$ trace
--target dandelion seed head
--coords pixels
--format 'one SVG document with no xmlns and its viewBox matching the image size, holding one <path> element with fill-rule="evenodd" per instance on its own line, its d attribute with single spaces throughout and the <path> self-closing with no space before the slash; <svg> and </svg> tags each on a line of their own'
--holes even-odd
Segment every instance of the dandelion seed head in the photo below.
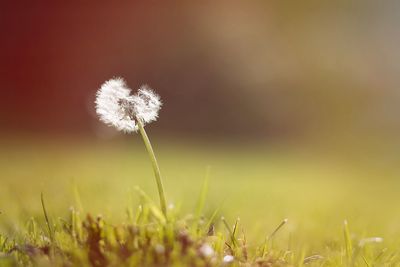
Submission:
<svg viewBox="0 0 400 267">
<path fill-rule="evenodd" d="M 101 121 L 109 125 L 113 126 L 117 129 L 121 131 L 128 132 L 132 132 L 137 130 L 136 123 L 134 117 L 130 116 L 130 110 L 133 110 L 133 105 L 129 104 L 132 102 L 130 94 L 131 94 L 131 90 L 127 86 L 125 82 L 122 78 L 114 78 L 103 83 L 97 93 L 96 102 L 95 100 L 96 108 L 96 112 L 99 116 Z"/>
<path fill-rule="evenodd" d="M 147 85 L 142 85 L 139 89 L 137 93 L 134 97 L 135 107 L 136 116 L 140 119 L 145 123 L 149 123 L 153 121 L 157 120 L 159 111 L 161 107 L 162 103 L 159 96 Z"/>
<path fill-rule="evenodd" d="M 131 90 L 122 78 L 113 78 L 113 79 L 106 81 L 100 88 L 97 93 L 95 102 L 96 106 L 96 112 L 102 121 L 108 125 L 113 126 L 118 130 L 128 133 L 137 131 L 138 129 L 136 120 L 139 119 L 145 124 L 149 123 L 156 120 L 158 116 L 158 112 L 162 104 L 159 96 L 147 86 L 141 86 L 135 95 L 131 95 Z"/>
</svg>

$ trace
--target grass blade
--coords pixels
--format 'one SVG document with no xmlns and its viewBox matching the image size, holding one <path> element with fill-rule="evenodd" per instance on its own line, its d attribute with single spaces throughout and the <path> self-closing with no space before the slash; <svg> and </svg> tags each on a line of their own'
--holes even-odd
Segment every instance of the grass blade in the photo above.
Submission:
<svg viewBox="0 0 400 267">
<path fill-rule="evenodd" d="M 288 221 L 287 217 L 286 219 L 283 220 L 275 229 L 265 240 L 262 250 L 261 256 L 264 257 L 266 252 L 267 251 L 269 242 L 271 242 L 272 243 L 273 239 L 277 233 Z M 272 246 L 272 244 L 270 245 Z"/>
<path fill-rule="evenodd" d="M 47 225 L 50 238 L 51 242 L 55 241 L 54 240 L 53 232 L 49 219 L 45 205 L 44 200 L 44 196 L 42 191 L 41 196 L 41 202 L 44 215 L 45 219 Z"/>
<path fill-rule="evenodd" d="M 221 219 L 224 225 L 228 231 L 232 244 L 235 248 L 237 247 L 237 243 L 236 241 L 235 234 L 231 229 L 229 225 L 223 216 Z M 237 227 L 238 221 L 239 220 L 236 220 L 235 227 L 234 226 L 234 230 L 235 232 Z"/>
<path fill-rule="evenodd" d="M 362 258 L 367 266 L 368 267 L 372 266 L 368 263 L 368 262 L 366 258 L 363 256 L 362 257 Z"/>
<path fill-rule="evenodd" d="M 196 211 L 195 215 L 197 220 L 199 219 L 204 208 L 206 197 L 208 189 L 209 178 L 210 172 L 211 167 L 209 165 L 206 169 L 206 172 L 204 180 L 202 187 L 197 204 Z"/>
<path fill-rule="evenodd" d="M 348 263 L 349 263 L 352 261 L 353 251 L 352 244 L 351 240 L 350 233 L 347 220 L 345 220 L 344 223 L 344 232 L 345 246 Z"/>
<path fill-rule="evenodd" d="M 165 214 L 167 213 L 162 212 L 157 206 L 151 199 L 143 190 L 138 187 L 135 187 L 135 189 L 146 202 L 147 206 L 148 205 L 151 212 L 162 224 L 165 224 L 167 220 Z"/>
<path fill-rule="evenodd" d="M 78 212 L 82 214 L 83 212 L 83 206 L 81 200 L 80 194 L 78 188 L 78 187 L 75 182 L 73 185 L 73 190 L 75 203 L 77 207 Z"/>
</svg>

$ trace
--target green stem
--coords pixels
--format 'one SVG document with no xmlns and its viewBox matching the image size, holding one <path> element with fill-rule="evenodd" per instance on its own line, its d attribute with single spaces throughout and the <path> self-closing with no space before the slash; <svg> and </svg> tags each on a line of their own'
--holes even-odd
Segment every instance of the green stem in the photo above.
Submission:
<svg viewBox="0 0 400 267">
<path fill-rule="evenodd" d="M 50 239 L 52 243 L 54 241 L 52 228 L 50 222 L 45 205 L 44 200 L 43 191 L 41 194 L 41 202 L 43 211 L 45 218 L 46 224 L 48 228 Z"/>
<path fill-rule="evenodd" d="M 140 119 L 137 119 L 137 124 L 141 135 L 148 153 L 151 160 L 151 161 L 155 176 L 159 195 L 160 201 L 161 209 L 165 217 L 167 216 L 167 212 L 165 196 L 162 181 L 160 170 L 158 165 L 157 160 L 155 155 L 150 141 L 144 128 L 143 124 Z"/>
</svg>

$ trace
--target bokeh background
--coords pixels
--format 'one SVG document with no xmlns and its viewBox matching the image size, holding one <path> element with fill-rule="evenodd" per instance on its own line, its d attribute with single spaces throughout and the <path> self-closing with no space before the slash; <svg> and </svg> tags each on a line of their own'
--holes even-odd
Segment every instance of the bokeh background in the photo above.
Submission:
<svg viewBox="0 0 400 267">
<path fill-rule="evenodd" d="M 189 211 L 203 180 L 206 167 L 211 165 L 210 193 L 207 212 L 219 207 L 230 219 L 240 215 L 246 225 L 258 225 L 257 230 L 267 231 L 287 216 L 293 220 L 292 229 L 302 228 L 305 235 L 315 234 L 315 225 L 340 228 L 340 222 L 346 217 L 366 231 L 388 236 L 397 230 L 399 216 L 390 208 L 397 202 L 400 135 L 400 1 L 366 1 L 173 1 L 66 3 L 62 4 L 2 3 L 0 14 L 0 132 L 1 139 L 0 160 L 1 226 L 12 230 L 18 217 L 40 216 L 40 192 L 45 192 L 52 212 L 58 216 L 68 212 L 68 207 L 76 202 L 75 188 L 79 188 L 83 206 L 92 213 L 108 213 L 110 217 L 122 217 L 130 195 L 127 188 L 139 185 L 156 198 L 155 188 L 149 163 L 139 137 L 121 134 L 101 124 L 96 117 L 93 103 L 96 91 L 105 80 L 117 76 L 123 76 L 133 89 L 146 82 L 161 95 L 164 104 L 159 121 L 148 126 L 148 132 L 153 139 L 166 178 L 165 182 L 171 201 Z"/>
</svg>

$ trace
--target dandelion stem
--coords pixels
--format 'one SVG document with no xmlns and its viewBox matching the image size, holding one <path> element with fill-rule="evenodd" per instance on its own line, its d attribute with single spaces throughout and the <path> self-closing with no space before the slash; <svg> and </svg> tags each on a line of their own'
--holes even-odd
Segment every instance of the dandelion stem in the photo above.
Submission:
<svg viewBox="0 0 400 267">
<path fill-rule="evenodd" d="M 143 123 L 140 119 L 136 119 L 139 130 L 144 142 L 145 146 L 150 157 L 156 180 L 159 196 L 161 209 L 165 217 L 167 217 L 167 212 L 165 196 L 162 181 L 160 170 L 158 165 L 157 160 L 155 155 L 150 141 L 144 128 Z"/>
</svg>

